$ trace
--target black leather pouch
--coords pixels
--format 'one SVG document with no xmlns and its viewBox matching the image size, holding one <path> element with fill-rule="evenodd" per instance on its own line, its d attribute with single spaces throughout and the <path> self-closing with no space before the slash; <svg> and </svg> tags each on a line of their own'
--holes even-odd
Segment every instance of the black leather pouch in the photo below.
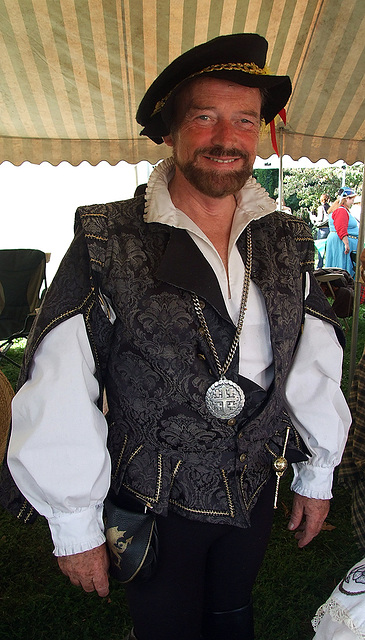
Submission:
<svg viewBox="0 0 365 640">
<path fill-rule="evenodd" d="M 127 583 L 133 580 L 146 581 L 152 576 L 156 568 L 158 552 L 158 540 L 155 516 L 136 500 L 136 505 L 130 500 L 123 505 L 123 501 L 114 498 L 110 494 L 106 499 L 104 505 L 105 532 L 110 558 L 110 575 L 122 583 Z"/>
</svg>

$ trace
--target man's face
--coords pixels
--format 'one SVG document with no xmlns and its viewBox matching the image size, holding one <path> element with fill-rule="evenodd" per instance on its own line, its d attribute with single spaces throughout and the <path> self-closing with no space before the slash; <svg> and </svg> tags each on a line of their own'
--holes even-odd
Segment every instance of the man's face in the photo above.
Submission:
<svg viewBox="0 0 365 640">
<path fill-rule="evenodd" d="M 205 77 L 193 81 L 183 89 L 176 100 L 175 122 L 171 134 L 165 138 L 166 144 L 173 147 L 173 152 L 177 174 L 179 170 L 187 180 L 198 190 L 208 196 L 218 198 L 236 193 L 245 183 L 252 173 L 253 165 L 257 152 L 260 125 L 261 95 L 259 89 L 242 86 L 229 81 Z"/>
</svg>

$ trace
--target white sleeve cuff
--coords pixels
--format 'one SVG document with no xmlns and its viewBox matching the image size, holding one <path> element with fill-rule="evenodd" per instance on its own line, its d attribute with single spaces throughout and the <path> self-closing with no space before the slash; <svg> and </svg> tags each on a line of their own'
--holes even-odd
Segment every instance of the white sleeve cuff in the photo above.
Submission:
<svg viewBox="0 0 365 640">
<path fill-rule="evenodd" d="M 89 550 L 102 545 L 105 541 L 103 519 L 103 503 L 92 507 L 67 513 L 63 512 L 58 512 L 53 516 L 48 518 L 48 522 L 52 537 L 55 546 L 54 551 L 54 556 L 62 556 L 71 555 Z"/>
<path fill-rule="evenodd" d="M 319 499 L 328 499 L 332 498 L 333 467 L 327 467 L 313 466 L 310 461 L 291 464 L 294 472 L 294 477 L 290 488 L 295 492 L 305 497 Z"/>
</svg>

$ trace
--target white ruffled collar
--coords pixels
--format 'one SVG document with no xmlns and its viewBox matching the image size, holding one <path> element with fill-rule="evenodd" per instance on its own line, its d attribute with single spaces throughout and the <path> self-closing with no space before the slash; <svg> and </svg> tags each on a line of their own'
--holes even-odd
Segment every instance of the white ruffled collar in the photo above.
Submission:
<svg viewBox="0 0 365 640">
<path fill-rule="evenodd" d="M 145 200 L 145 222 L 159 222 L 170 226 L 179 227 L 185 226 L 182 222 L 181 211 L 176 208 L 172 202 L 168 189 L 168 185 L 174 174 L 174 163 L 173 158 L 168 158 L 157 165 L 151 174 L 147 186 Z M 236 195 L 237 206 L 232 227 L 232 235 L 238 236 L 251 220 L 258 219 L 272 213 L 276 208 L 276 204 L 269 196 L 265 190 L 252 176 Z M 186 226 L 191 226 L 188 222 Z"/>
</svg>

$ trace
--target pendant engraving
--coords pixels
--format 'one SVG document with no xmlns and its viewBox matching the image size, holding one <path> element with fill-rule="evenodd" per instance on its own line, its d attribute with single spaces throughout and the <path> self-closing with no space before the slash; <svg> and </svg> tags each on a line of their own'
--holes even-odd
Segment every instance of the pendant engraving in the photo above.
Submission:
<svg viewBox="0 0 365 640">
<path fill-rule="evenodd" d="M 206 405 L 210 413 L 216 417 L 222 419 L 229 419 L 237 416 L 241 411 L 245 402 L 245 395 L 241 387 L 232 381 L 224 378 L 222 378 L 211 385 L 206 392 L 205 399 Z"/>
</svg>

